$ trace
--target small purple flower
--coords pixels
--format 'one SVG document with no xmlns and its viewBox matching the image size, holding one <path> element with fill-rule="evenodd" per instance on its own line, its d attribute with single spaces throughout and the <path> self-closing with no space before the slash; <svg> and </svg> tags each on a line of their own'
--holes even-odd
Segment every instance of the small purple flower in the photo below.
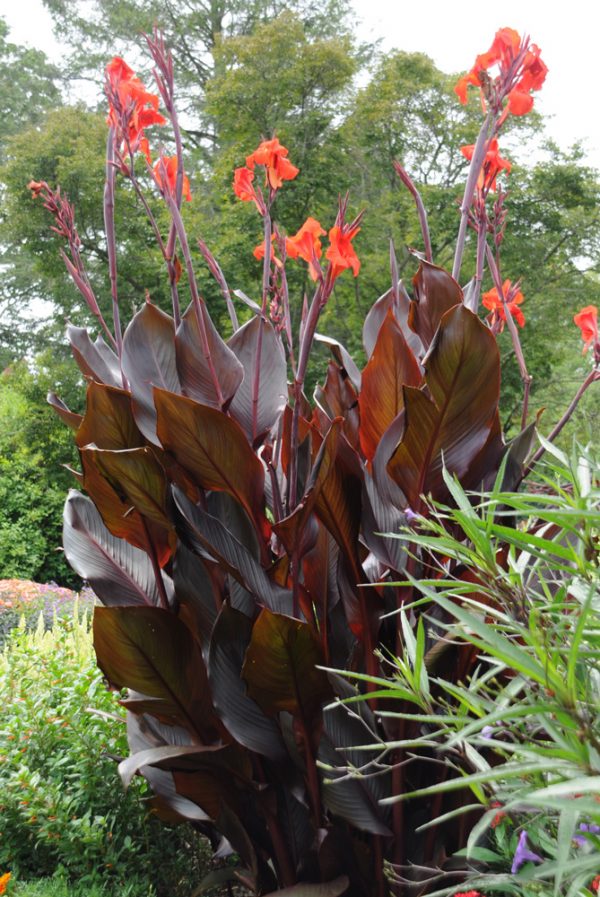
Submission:
<svg viewBox="0 0 600 897">
<path fill-rule="evenodd" d="M 579 825 L 579 831 L 584 832 L 588 832 L 592 834 L 600 834 L 600 826 L 595 824 L 589 824 L 583 823 Z M 583 835 L 575 835 L 572 840 L 580 847 L 584 846 L 589 840 Z"/>
<path fill-rule="evenodd" d="M 528 861 L 533 862 L 543 862 L 543 858 L 530 850 L 527 845 L 527 834 L 526 830 L 523 830 L 520 835 L 517 847 L 513 859 L 511 870 L 512 875 L 516 874 L 523 864 Z"/>
</svg>

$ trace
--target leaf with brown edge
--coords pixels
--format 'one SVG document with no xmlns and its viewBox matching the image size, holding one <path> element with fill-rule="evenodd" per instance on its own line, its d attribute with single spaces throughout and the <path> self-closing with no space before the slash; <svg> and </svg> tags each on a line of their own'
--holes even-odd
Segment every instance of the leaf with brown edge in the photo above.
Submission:
<svg viewBox="0 0 600 897">
<path fill-rule="evenodd" d="M 419 337 L 408 325 L 408 319 L 411 302 L 404 286 L 400 281 L 396 297 L 392 288 L 377 299 L 365 317 L 362 335 L 363 343 L 367 359 L 372 355 L 381 327 L 389 310 L 391 310 L 404 335 L 415 357 L 421 357 L 423 349 L 422 341 Z"/>
<path fill-rule="evenodd" d="M 413 280 L 414 292 L 414 300 L 411 304 L 409 312 L 408 321 L 410 328 L 419 335 L 425 346 L 429 346 L 444 314 L 458 304 L 462 304 L 463 294 L 459 284 L 444 269 L 423 260 Z"/>
<path fill-rule="evenodd" d="M 102 602 L 107 605 L 158 605 L 161 599 L 156 579 L 156 573 L 146 552 L 141 550 L 123 539 L 115 537 L 107 528 L 93 502 L 88 498 L 71 489 L 65 505 L 63 536 L 63 542 L 66 558 L 76 572 L 84 579 L 88 580 L 92 588 Z M 172 582 L 163 572 L 162 576 L 165 593 L 169 594 L 172 590 Z"/>
<path fill-rule="evenodd" d="M 157 387 L 174 392 L 181 392 L 176 362 L 174 326 L 173 319 L 151 303 L 146 302 L 129 323 L 123 338 L 122 366 L 131 390 L 133 401 L 133 413 L 138 426 L 145 437 L 154 444 L 158 444 L 156 433 L 156 414 L 153 398 L 153 388 Z"/>
<path fill-rule="evenodd" d="M 211 636 L 207 667 L 216 712 L 232 736 L 244 747 L 278 762 L 285 761 L 287 754 L 278 725 L 271 717 L 266 715 L 248 693 L 241 675 L 245 655 L 252 633 L 252 620 L 244 614 L 224 604 L 220 612 Z"/>
<path fill-rule="evenodd" d="M 147 519 L 137 510 L 127 494 L 115 479 L 111 478 L 100 466 L 100 459 L 103 455 L 103 450 L 99 450 L 92 446 L 81 449 L 80 454 L 83 471 L 83 486 L 99 511 L 106 526 L 112 535 L 125 540 L 149 554 L 154 554 L 160 567 L 164 566 L 170 558 L 175 546 L 175 538 L 171 528 Z"/>
<path fill-rule="evenodd" d="M 495 338 L 478 317 L 461 305 L 454 308 L 444 316 L 425 363 L 427 385 L 432 398 L 412 387 L 405 387 L 405 428 L 403 437 L 387 466 L 389 473 L 403 491 L 410 506 L 415 510 L 421 507 L 421 494 L 431 494 L 438 501 L 447 493 L 442 473 L 444 466 L 468 488 L 472 465 L 495 427 L 499 400 L 500 362 Z"/>
<path fill-rule="evenodd" d="M 194 306 L 190 305 L 184 314 L 175 336 L 176 365 L 181 385 L 188 396 L 206 405 L 216 408 L 220 405 L 210 367 L 203 348 L 198 320 Z M 203 302 L 202 301 L 199 312 L 202 316 L 213 367 L 222 394 L 224 407 L 227 406 L 241 384 L 244 374 L 243 368 L 233 352 L 218 333 Z M 180 391 L 166 385 L 172 391 Z"/>
<path fill-rule="evenodd" d="M 118 358 L 112 350 L 104 341 L 100 334 L 93 343 L 86 329 L 72 325 L 67 326 L 67 336 L 71 345 L 73 355 L 80 369 L 85 376 L 105 384 L 119 387 L 123 386 L 121 371 Z"/>
<path fill-rule="evenodd" d="M 109 481 L 115 485 L 118 493 L 124 495 L 133 507 L 148 520 L 170 531 L 174 529 L 166 512 L 167 482 L 164 471 L 149 446 L 116 451 L 108 451 L 94 447 L 89 449 L 94 455 L 97 465 Z"/>
<path fill-rule="evenodd" d="M 329 346 L 333 357 L 339 367 L 344 370 L 356 392 L 360 392 L 361 380 L 361 375 L 359 369 L 352 357 L 346 349 L 340 342 L 333 338 L 316 332 L 314 336 L 315 341 L 323 344 Z"/>
<path fill-rule="evenodd" d="M 179 463 L 191 474 L 202 488 L 224 491 L 236 498 L 254 522 L 258 532 L 265 536 L 271 531 L 264 514 L 264 468 L 252 450 L 240 426 L 223 412 L 179 395 L 159 389 L 155 389 L 155 401 L 157 414 L 157 432 L 163 448 L 171 452 Z"/>
<path fill-rule="evenodd" d="M 313 511 L 319 494 L 330 472 L 336 457 L 341 427 L 343 423 L 342 418 L 337 418 L 330 426 L 327 434 L 320 447 L 311 471 L 304 495 L 300 503 L 292 513 L 273 526 L 273 530 L 281 540 L 290 556 L 294 554 L 302 540 L 302 534 Z"/>
<path fill-rule="evenodd" d="M 130 394 L 122 389 L 92 382 L 88 386 L 86 397 L 86 410 L 81 424 L 76 434 L 76 443 L 80 448 L 92 443 L 102 449 L 125 449 L 143 446 L 145 441 L 134 419 Z"/>
<path fill-rule="evenodd" d="M 185 544 L 202 557 L 207 557 L 218 564 L 221 569 L 231 574 L 244 588 L 255 596 L 256 601 L 278 611 L 286 611 L 291 608 L 291 592 L 271 581 L 263 568 L 246 546 L 240 542 L 221 521 L 190 501 L 180 488 L 173 487 L 173 496 L 176 509 L 178 513 L 176 524 L 178 533 Z"/>
<path fill-rule="evenodd" d="M 359 427 L 360 423 L 358 403 L 358 395 L 344 369 L 333 361 L 329 361 L 326 380 L 323 387 L 317 386 L 314 395 L 317 406 L 313 414 L 313 419 L 322 434 L 326 433 L 332 421 L 340 416 L 344 422 L 343 427 L 347 440 L 354 450 L 359 451 Z"/>
<path fill-rule="evenodd" d="M 377 340 L 370 358 L 362 374 L 362 388 L 359 396 L 360 422 L 360 443 L 364 456 L 371 462 L 381 438 L 394 419 L 403 409 L 403 385 L 418 386 L 422 379 L 421 369 L 411 350 L 390 308 L 381 326 Z"/>
<path fill-rule="evenodd" d="M 129 786 L 134 775 L 144 766 L 155 766 L 161 769 L 191 772 L 203 771 L 220 775 L 229 779 L 237 779 L 246 784 L 250 781 L 252 773 L 251 761 L 248 755 L 235 744 L 196 745 L 165 745 L 151 748 L 133 753 L 119 764 L 118 770 L 125 789 Z"/>
<path fill-rule="evenodd" d="M 346 560 L 351 566 L 356 582 L 363 580 L 358 557 L 358 537 L 360 525 L 362 480 L 357 474 L 358 468 L 351 469 L 344 455 L 351 451 L 342 433 L 338 442 L 336 455 L 327 476 L 323 480 L 315 502 L 314 509 L 316 514 L 340 546 Z"/>
<path fill-rule="evenodd" d="M 71 411 L 63 401 L 53 392 L 49 392 L 47 395 L 47 403 L 52 407 L 55 412 L 71 429 L 76 430 L 78 429 L 83 419 L 82 415 Z"/>
<path fill-rule="evenodd" d="M 291 431 L 292 427 L 293 411 L 292 407 L 288 403 L 284 410 L 282 420 L 281 451 L 281 462 L 283 471 L 288 477 L 291 451 Z M 311 448 L 309 436 L 310 437 L 312 427 L 310 421 L 305 417 L 301 411 L 298 418 L 298 435 L 299 457 L 310 462 Z M 305 479 L 308 475 L 308 471 L 302 471 L 306 474 L 304 478 L 299 475 L 299 480 Z"/>
<path fill-rule="evenodd" d="M 248 694 L 267 714 L 272 715 L 285 711 L 302 721 L 309 734 L 318 727 L 324 703 L 331 699 L 332 691 L 326 675 L 318 666 L 323 664 L 324 658 L 320 642 L 312 627 L 308 624 L 284 615 L 273 613 L 264 607 L 254 625 L 250 642 L 246 653 L 242 675 L 248 686 Z"/>
<path fill-rule="evenodd" d="M 202 743 L 207 736 L 212 740 L 216 734 L 214 712 L 212 707 L 204 663 L 198 646 L 186 626 L 173 613 L 154 607 L 128 607 L 96 608 L 94 612 L 93 629 L 94 646 L 99 667 L 111 685 L 117 688 L 128 688 L 161 701 L 175 719 Z"/>
<path fill-rule="evenodd" d="M 98 464 L 108 481 L 115 485 L 118 494 L 123 495 L 140 518 L 157 561 L 161 568 L 165 566 L 171 558 L 177 546 L 176 531 L 166 510 L 167 498 L 167 483 L 163 469 L 157 461 L 151 448 L 147 447 L 111 452 L 96 449 L 95 456 Z"/>
<path fill-rule="evenodd" d="M 244 376 L 229 406 L 229 411 L 243 429 L 250 443 L 254 445 L 260 444 L 276 424 L 286 404 L 287 396 L 287 369 L 285 355 L 280 338 L 270 322 L 256 315 L 236 331 L 228 341 L 228 345 L 235 355 L 243 368 Z M 253 433 L 253 406 L 252 397 L 255 378 L 259 343 L 261 347 L 260 360 L 258 398 L 256 412 L 256 427 Z"/>
</svg>

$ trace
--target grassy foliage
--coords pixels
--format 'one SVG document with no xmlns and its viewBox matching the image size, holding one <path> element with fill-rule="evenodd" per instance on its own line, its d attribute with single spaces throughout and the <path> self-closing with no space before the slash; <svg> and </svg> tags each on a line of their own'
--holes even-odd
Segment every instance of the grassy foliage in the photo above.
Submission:
<svg viewBox="0 0 600 897">
<path fill-rule="evenodd" d="M 380 714 L 389 720 L 401 718 L 411 734 L 403 747 L 446 767 L 447 775 L 430 787 L 395 795 L 389 803 L 425 797 L 431 801 L 431 818 L 421 829 L 438 822 L 435 811 L 442 794 L 457 794 L 456 823 L 471 829 L 467 848 L 459 854 L 468 867 L 459 890 L 474 888 L 486 893 L 575 897 L 593 893 L 591 885 L 600 868 L 600 587 L 599 556 L 600 516 L 597 460 L 584 451 L 570 458 L 551 446 L 552 458 L 520 493 L 502 493 L 499 479 L 495 490 L 474 505 L 455 480 L 447 476 L 455 507 L 435 505 L 433 516 L 400 537 L 412 548 L 431 553 L 432 577 L 412 582 L 414 603 L 401 611 L 405 655 L 387 660 L 392 677 L 388 685 L 379 680 L 380 696 L 394 702 L 394 709 Z M 432 659 L 420 625 L 415 639 L 407 622 L 418 605 L 450 644 L 463 643 L 478 659 L 473 673 L 458 683 L 430 674 Z M 536 862 L 519 862 L 525 846 L 539 856 Z M 460 563 L 456 575 L 446 575 L 449 558 Z M 404 745 L 379 743 L 384 752 Z M 456 893 L 455 887 L 434 892 L 440 894 Z"/>
<path fill-rule="evenodd" d="M 190 827 L 166 828 L 151 815 L 147 806 L 148 788 L 142 780 L 124 794 L 118 779 L 115 760 L 127 752 L 124 721 L 114 695 L 106 690 L 96 665 L 87 618 L 78 619 L 77 612 L 72 620 L 57 620 L 51 631 L 28 632 L 23 628 L 14 630 L 0 658 L 0 700 L 5 711 L 0 729 L 0 817 L 2 821 L 0 840 L 0 868 L 13 870 L 20 878 L 48 877 L 61 870 L 65 878 L 76 880 L 87 889 L 104 887 L 106 895 L 188 894 L 200 874 L 204 860 L 203 843 Z"/>
</svg>

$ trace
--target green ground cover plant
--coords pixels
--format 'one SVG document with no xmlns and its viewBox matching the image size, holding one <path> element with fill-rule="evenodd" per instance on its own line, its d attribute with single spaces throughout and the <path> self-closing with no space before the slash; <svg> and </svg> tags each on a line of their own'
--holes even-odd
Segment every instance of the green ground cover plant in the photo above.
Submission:
<svg viewBox="0 0 600 897">
<path fill-rule="evenodd" d="M 127 793 L 119 786 L 115 762 L 128 751 L 123 716 L 113 694 L 107 691 L 95 662 L 88 615 L 79 616 L 75 607 L 75 615 L 57 618 L 49 631 L 41 619 L 35 632 L 22 625 L 12 630 L 0 657 L 0 700 L 3 710 L 0 732 L 0 869 L 10 869 L 19 880 L 59 875 L 66 881 L 53 886 L 60 893 L 69 881 L 78 882 L 80 888 L 99 889 L 107 895 L 186 895 L 201 872 L 207 856 L 203 843 L 188 826 L 174 831 L 164 828 L 150 812 L 147 803 L 148 788 L 141 780 Z"/>
</svg>

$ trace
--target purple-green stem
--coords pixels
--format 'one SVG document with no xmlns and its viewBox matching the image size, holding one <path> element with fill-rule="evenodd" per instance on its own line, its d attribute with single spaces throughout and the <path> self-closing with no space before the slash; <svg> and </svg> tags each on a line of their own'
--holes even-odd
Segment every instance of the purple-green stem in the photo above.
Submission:
<svg viewBox="0 0 600 897">
<path fill-rule="evenodd" d="M 457 281 L 459 280 L 468 224 L 468 218 L 479 175 L 485 159 L 490 129 L 494 116 L 490 109 L 487 114 L 480 131 L 476 143 L 468 174 L 460 210 L 461 214 L 459 229 L 452 273 L 453 278 Z"/>
<path fill-rule="evenodd" d="M 198 246 L 208 266 L 210 271 L 220 288 L 226 304 L 226 305 L 234 333 L 239 329 L 239 324 L 236 312 L 233 303 L 230 290 L 222 271 L 217 261 L 204 241 L 198 238 Z"/>
<path fill-rule="evenodd" d="M 600 380 L 600 370 L 594 368 L 588 375 L 577 391 L 573 399 L 563 415 L 557 423 L 547 438 L 550 443 L 558 436 L 573 414 L 582 397 L 591 384 Z M 524 473 L 524 477 L 530 473 L 533 467 L 540 459 L 546 451 L 542 445 L 534 454 L 528 463 Z"/>
<path fill-rule="evenodd" d="M 505 297 L 498 264 L 490 247 L 486 242 L 485 246 L 489 269 L 497 292 L 503 304 L 507 323 L 510 332 L 515 354 L 519 367 L 520 374 L 524 389 L 521 422 L 521 429 L 525 428 L 527 421 L 529 396 L 532 379 L 528 372 L 517 329 Z"/>
<path fill-rule="evenodd" d="M 171 294 L 174 324 L 175 331 L 178 327 L 180 322 L 180 306 L 178 293 L 176 272 L 172 256 L 169 256 L 156 221 L 135 175 L 134 164 L 134 156 L 128 141 L 127 146 L 129 153 L 130 162 L 129 169 L 129 177 L 137 196 L 141 203 L 152 228 L 156 240 L 166 265 L 168 274 Z M 150 175 L 155 176 L 150 168 Z M 170 228 L 174 231 L 173 224 Z"/>
<path fill-rule="evenodd" d="M 177 166 L 175 197 L 175 202 L 177 209 L 181 209 L 183 187 L 183 154 L 181 134 L 174 99 L 174 93 L 173 70 L 170 56 L 164 57 L 164 46 L 158 32 L 155 29 L 153 41 L 146 37 L 147 42 L 156 65 L 155 78 L 158 88 L 164 103 L 167 114 L 171 122 L 173 136 L 176 148 Z M 179 327 L 180 319 L 180 310 L 176 285 L 175 268 L 173 262 L 177 230 L 173 219 L 167 240 L 166 257 L 170 265 L 169 276 L 173 300 L 173 314 L 175 331 Z M 168 183 L 165 176 L 164 181 Z"/>
<path fill-rule="evenodd" d="M 476 266 L 471 303 L 471 310 L 477 314 L 479 305 L 479 301 L 483 276 L 486 247 L 486 225 L 485 218 L 478 220 L 477 239 Z"/>
<path fill-rule="evenodd" d="M 390 240 L 390 267 L 392 290 L 393 297 L 395 305 L 399 306 L 400 284 L 397 260 L 393 240 Z"/>
<path fill-rule="evenodd" d="M 219 407 L 223 407 L 224 401 L 222 392 L 210 349 L 204 317 L 204 302 L 199 294 L 187 236 L 180 211 L 169 191 L 165 173 L 164 181 L 167 185 L 164 190 L 164 194 L 185 262 L 191 296 L 201 341 L 202 349 L 211 377 Z"/>
<path fill-rule="evenodd" d="M 116 341 L 105 320 L 102 314 L 88 279 L 77 249 L 70 242 L 69 247 L 71 254 L 71 260 L 61 247 L 60 253 L 68 272 L 79 291 L 85 300 L 90 310 L 98 320 L 101 327 L 104 331 L 111 344 L 116 348 Z"/>
<path fill-rule="evenodd" d="M 407 172 L 398 162 L 394 160 L 393 165 L 396 172 L 404 185 L 409 191 L 413 197 L 417 209 L 425 251 L 425 258 L 430 264 L 433 260 L 431 242 L 427 214 L 426 210 L 419 192 Z"/>
<path fill-rule="evenodd" d="M 292 512 L 297 504 L 297 462 L 298 440 L 299 414 L 303 387 L 310 353 L 320 313 L 333 288 L 329 269 L 324 280 L 319 282 L 314 294 L 303 329 L 300 345 L 297 371 L 294 381 L 294 405 L 292 419 L 290 443 L 290 460 L 288 500 L 288 513 Z"/>
<path fill-rule="evenodd" d="M 106 165 L 106 175 L 103 208 L 111 290 L 113 317 L 114 337 L 118 356 L 120 361 L 122 354 L 122 336 L 118 300 L 116 249 L 114 212 L 115 192 L 115 180 L 116 170 L 114 164 L 115 134 L 114 127 L 109 127 L 107 138 Z"/>
<path fill-rule="evenodd" d="M 271 235 L 272 229 L 269 203 L 266 213 L 263 217 L 264 223 L 264 239 L 265 251 L 263 261 L 263 277 L 261 311 L 263 319 L 267 319 L 267 308 L 271 268 Z M 258 332 L 255 360 L 251 402 L 252 408 L 252 442 L 256 440 L 258 433 L 258 406 L 260 387 L 260 380 L 263 337 L 263 327 L 261 326 Z"/>
</svg>

